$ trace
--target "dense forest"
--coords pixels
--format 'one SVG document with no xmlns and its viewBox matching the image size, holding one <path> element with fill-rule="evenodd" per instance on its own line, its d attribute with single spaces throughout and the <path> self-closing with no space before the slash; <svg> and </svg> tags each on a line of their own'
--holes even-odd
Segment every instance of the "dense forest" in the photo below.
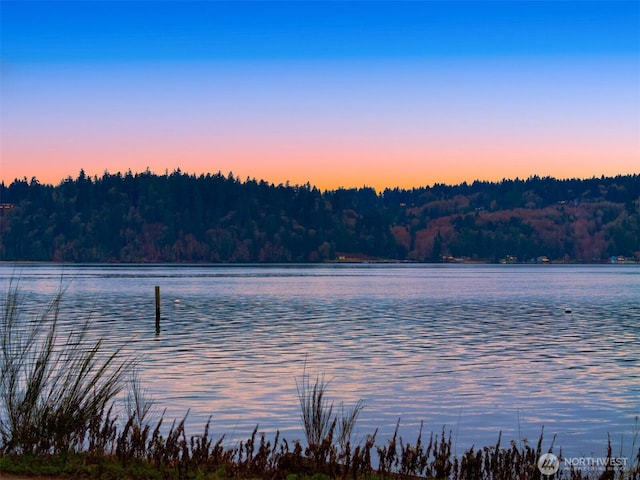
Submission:
<svg viewBox="0 0 640 480">
<path fill-rule="evenodd" d="M 0 260 L 87 262 L 313 262 L 358 260 L 436 262 L 449 261 L 526 262 L 601 262 L 613 257 L 628 261 L 640 258 L 640 175 L 561 180 L 548 177 L 467 183 L 451 186 L 441 184 L 408 190 L 396 188 L 377 193 L 373 188 L 340 189 L 323 192 L 310 185 L 276 185 L 252 179 L 241 180 L 221 173 L 196 176 L 177 171 L 160 175 L 150 172 L 87 176 L 82 170 L 74 180 L 71 176 L 57 186 L 42 184 L 35 178 L 16 180 L 9 185 L 0 183 Z"/>
</svg>

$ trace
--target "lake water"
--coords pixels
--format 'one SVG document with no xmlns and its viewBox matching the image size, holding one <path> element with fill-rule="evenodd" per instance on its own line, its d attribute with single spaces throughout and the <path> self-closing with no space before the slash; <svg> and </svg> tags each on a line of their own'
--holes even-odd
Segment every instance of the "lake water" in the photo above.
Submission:
<svg viewBox="0 0 640 480">
<path fill-rule="evenodd" d="M 328 397 L 349 407 L 361 398 L 365 405 L 356 428 L 356 440 L 378 428 L 378 445 L 387 442 L 400 418 L 400 433 L 405 441 L 414 443 L 422 420 L 426 432 L 450 431 L 457 454 L 469 447 L 495 444 L 501 430 L 504 442 L 529 440 L 534 446 L 544 425 L 546 449 L 556 434 L 554 452 L 561 446 L 565 455 L 605 455 L 608 433 L 617 456 L 630 456 L 636 423 L 633 418 L 640 415 L 640 268 L 636 265 L 569 266 L 559 265 L 359 265 L 229 266 L 1 264 L 0 275 L 3 295 L 13 277 L 28 301 L 46 302 L 62 283 L 65 287 L 62 321 L 66 329 L 91 316 L 96 335 L 106 335 L 113 344 L 128 342 L 125 349 L 139 353 L 141 382 L 170 420 L 189 412 L 187 434 L 200 434 L 208 417 L 212 416 L 212 432 L 216 438 L 225 433 L 230 441 L 245 440 L 256 425 L 270 436 L 278 429 L 287 440 L 303 439 L 296 386 L 303 372 L 329 380 Z M 160 335 L 155 332 L 154 286 L 161 286 L 162 318 Z"/>
</svg>

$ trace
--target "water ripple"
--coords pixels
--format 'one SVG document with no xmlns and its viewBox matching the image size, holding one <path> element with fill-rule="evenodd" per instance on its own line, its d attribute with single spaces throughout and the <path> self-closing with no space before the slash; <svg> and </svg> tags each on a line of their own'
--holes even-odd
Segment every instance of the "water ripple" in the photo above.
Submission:
<svg viewBox="0 0 640 480">
<path fill-rule="evenodd" d="M 198 431 L 212 414 L 214 432 L 243 440 L 258 423 L 265 430 L 281 429 L 289 439 L 302 438 L 295 386 L 303 371 L 329 379 L 329 396 L 348 405 L 361 398 L 365 401 L 358 436 L 380 428 L 379 439 L 391 434 L 401 417 L 401 435 L 413 441 L 422 420 L 427 430 L 455 430 L 457 448 L 493 444 L 501 430 L 510 440 L 537 439 L 543 424 L 549 435 L 557 433 L 564 452 L 603 452 L 608 434 L 629 443 L 635 415 L 640 415 L 640 323 L 639 270 L 633 267 L 413 266 L 264 266 L 242 267 L 212 266 L 97 266 L 63 267 L 67 288 L 62 319 L 63 331 L 74 328 L 90 317 L 96 337 L 105 336 L 109 345 L 122 345 L 141 356 L 141 375 L 145 386 L 170 417 L 180 417 L 190 410 L 188 424 Z M 20 268 L 20 285 L 26 297 L 42 303 L 60 286 L 60 266 L 34 265 Z M 155 336 L 153 285 L 162 285 L 161 334 Z M 0 272 L 6 284 L 16 270 L 2 265 Z"/>
</svg>

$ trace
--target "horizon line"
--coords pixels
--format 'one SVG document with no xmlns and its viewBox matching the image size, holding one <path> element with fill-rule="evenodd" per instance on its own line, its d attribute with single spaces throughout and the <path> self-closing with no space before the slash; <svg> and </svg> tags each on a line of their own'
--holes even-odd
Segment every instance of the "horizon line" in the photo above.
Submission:
<svg viewBox="0 0 640 480">
<path fill-rule="evenodd" d="M 310 181 L 303 183 L 292 183 L 288 180 L 276 183 L 263 178 L 261 179 L 248 176 L 243 179 L 229 171 L 226 175 L 220 171 L 190 172 L 176 166 L 171 172 L 167 168 L 163 173 L 159 173 L 147 167 L 144 171 L 133 171 L 129 169 L 125 172 L 120 171 L 112 172 L 105 168 L 101 176 L 94 174 L 87 174 L 84 168 L 79 169 L 76 178 L 69 174 L 56 183 L 39 180 L 36 174 L 30 177 L 24 176 L 20 178 L 16 177 L 12 180 L 0 179 L 0 184 L 6 188 L 17 182 L 36 182 L 44 186 L 58 187 L 68 181 L 77 181 L 83 176 L 90 180 L 99 180 L 106 176 L 126 176 L 130 175 L 134 177 L 149 175 L 160 177 L 168 177 L 175 174 L 196 178 L 211 176 L 220 176 L 228 180 L 232 178 L 242 184 L 250 182 L 266 183 L 270 186 L 305 187 L 322 191 L 373 189 L 377 193 L 381 193 L 387 190 L 413 190 L 438 186 L 456 187 L 478 183 L 497 184 L 512 181 L 525 181 L 533 179 L 549 179 L 559 181 L 566 181 L 575 180 L 584 181 L 589 180 L 633 176 L 640 175 L 640 172 L 617 173 L 613 175 L 604 174 L 587 176 L 559 177 L 552 175 L 531 174 L 526 177 L 504 177 L 499 180 L 493 180 L 477 178 L 470 180 L 463 180 L 457 183 L 450 183 L 437 181 L 421 185 L 409 187 L 393 186 L 387 186 L 379 190 L 374 186 L 364 184 L 360 186 L 340 186 L 333 188 L 322 188 Z"/>
</svg>

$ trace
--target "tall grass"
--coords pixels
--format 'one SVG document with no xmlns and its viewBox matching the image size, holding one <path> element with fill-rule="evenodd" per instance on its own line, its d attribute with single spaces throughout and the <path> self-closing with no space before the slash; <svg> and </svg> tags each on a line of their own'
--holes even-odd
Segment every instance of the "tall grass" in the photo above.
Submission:
<svg viewBox="0 0 640 480">
<path fill-rule="evenodd" d="M 317 376 L 312 386 L 308 375 L 305 370 L 299 383 L 296 379 L 297 393 L 301 409 L 301 417 L 304 430 L 309 447 L 313 448 L 321 445 L 333 430 L 335 426 L 333 411 L 334 404 L 326 399 L 326 393 L 328 382 L 325 381 L 324 377 Z"/>
<path fill-rule="evenodd" d="M 0 437 L 3 451 L 9 453 L 48 454 L 83 449 L 86 441 L 96 434 L 95 429 L 103 429 L 111 411 L 111 402 L 127 383 L 127 377 L 135 362 L 134 358 L 123 353 L 121 347 L 106 353 L 102 339 L 91 340 L 89 335 L 90 323 L 86 322 L 77 329 L 64 336 L 59 334 L 58 327 L 63 289 L 58 290 L 40 312 L 27 318 L 21 307 L 23 302 L 17 287 L 12 281 L 3 300 L 0 330 Z"/>
<path fill-rule="evenodd" d="M 329 383 L 324 376 L 317 375 L 312 386 L 305 367 L 301 380 L 296 380 L 297 394 L 301 409 L 302 424 L 309 447 L 314 448 L 319 446 L 328 441 L 332 442 L 337 428 L 337 443 L 344 449 L 351 441 L 352 434 L 359 415 L 364 407 L 364 403 L 360 398 L 351 409 L 345 409 L 344 403 L 340 404 L 340 416 L 334 413 L 334 402 L 327 399 L 326 395 Z"/>
<path fill-rule="evenodd" d="M 309 466 L 316 472 L 323 472 L 333 475 L 340 471 L 344 472 L 353 471 L 353 465 L 363 466 L 370 464 L 370 453 L 375 435 L 366 441 L 364 448 L 358 446 L 352 451 L 351 438 L 354 427 L 360 412 L 364 406 L 362 400 L 358 400 L 352 408 L 345 410 L 344 404 L 340 403 L 340 416 L 334 413 L 334 402 L 327 399 L 326 395 L 329 383 L 325 379 L 324 375 L 317 375 L 312 385 L 305 366 L 301 380 L 296 380 L 297 394 L 301 409 L 301 419 L 308 446 L 305 453 L 313 463 Z"/>
</svg>

